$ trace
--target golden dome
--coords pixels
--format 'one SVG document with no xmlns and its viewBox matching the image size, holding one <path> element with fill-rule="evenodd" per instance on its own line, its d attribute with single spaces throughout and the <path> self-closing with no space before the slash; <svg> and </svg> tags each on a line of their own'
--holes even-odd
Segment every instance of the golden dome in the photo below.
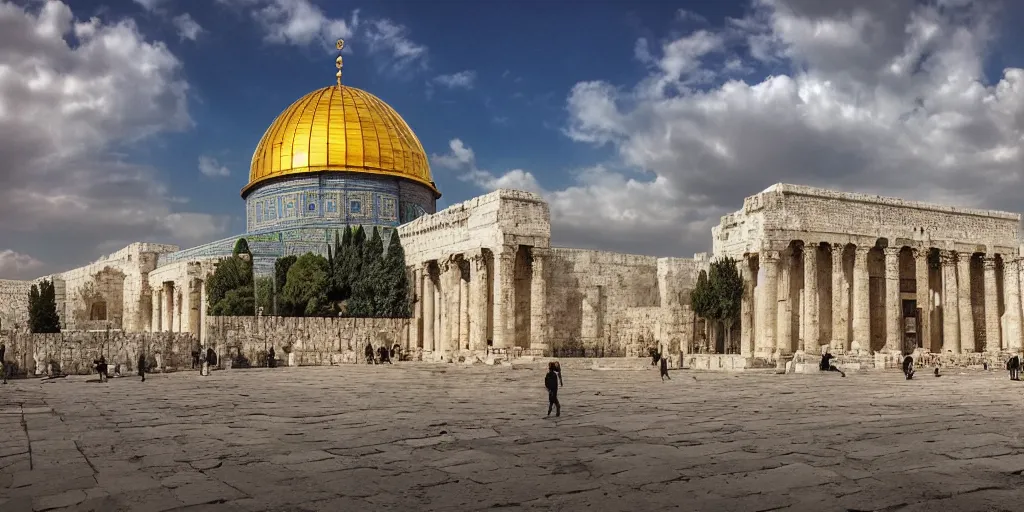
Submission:
<svg viewBox="0 0 1024 512">
<path fill-rule="evenodd" d="M 340 85 L 335 85 L 314 91 L 302 97 L 282 112 L 266 131 L 256 148 L 252 159 L 249 182 L 242 190 L 243 197 L 259 183 L 273 178 L 326 171 L 347 171 L 405 178 L 421 183 L 440 196 L 433 182 L 426 154 L 420 142 L 408 125 L 393 108 L 375 96 L 361 89 Z"/>
</svg>

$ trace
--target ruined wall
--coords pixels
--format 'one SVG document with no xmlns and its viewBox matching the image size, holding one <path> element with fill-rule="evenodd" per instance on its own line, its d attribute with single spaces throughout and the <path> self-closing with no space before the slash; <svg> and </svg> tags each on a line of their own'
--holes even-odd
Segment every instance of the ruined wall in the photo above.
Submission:
<svg viewBox="0 0 1024 512">
<path fill-rule="evenodd" d="M 547 203 L 538 195 L 528 192 L 502 189 L 449 207 L 435 214 L 423 216 L 398 228 L 405 252 L 407 265 L 411 266 L 434 260 L 441 260 L 451 255 L 469 253 L 484 247 L 499 253 L 506 246 L 513 247 L 517 245 L 546 248 L 550 246 L 550 215 Z"/>
<path fill-rule="evenodd" d="M 297 365 L 328 365 L 343 362 L 353 362 L 362 357 L 363 349 L 368 340 L 376 347 L 382 345 L 390 347 L 396 343 L 405 347 L 410 319 L 314 317 L 309 318 L 293 317 L 221 317 L 209 316 L 206 321 L 207 345 L 216 347 L 217 353 L 240 354 L 254 363 L 261 359 L 261 353 L 269 347 L 274 347 L 278 359 L 286 359 L 285 346 L 290 346 L 296 354 L 295 361 Z"/>
<path fill-rule="evenodd" d="M 136 372 L 139 350 L 146 350 L 151 366 L 163 369 L 184 369 L 191 366 L 191 348 L 199 342 L 191 335 L 111 332 L 76 332 L 56 334 L 46 334 L 2 333 L 0 338 L 7 346 L 7 361 L 17 364 L 17 371 L 22 374 L 39 375 L 46 373 L 48 362 L 56 362 L 64 374 L 87 374 L 92 372 L 92 362 L 102 354 L 110 366 L 111 374 L 115 364 L 123 365 L 126 372 Z"/>
<path fill-rule="evenodd" d="M 14 329 L 16 325 L 20 329 L 27 329 L 28 315 L 28 295 L 33 281 L 0 280 L 0 332 Z"/>
</svg>

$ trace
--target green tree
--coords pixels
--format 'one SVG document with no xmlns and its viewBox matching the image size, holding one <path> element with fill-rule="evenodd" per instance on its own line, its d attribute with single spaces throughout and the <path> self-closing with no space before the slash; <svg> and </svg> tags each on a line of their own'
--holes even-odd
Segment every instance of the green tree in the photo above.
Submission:
<svg viewBox="0 0 1024 512">
<path fill-rule="evenodd" d="M 725 331 L 725 347 L 731 347 L 731 328 L 739 318 L 741 309 L 743 289 L 743 281 L 736 260 L 730 257 L 726 257 L 711 263 L 708 281 L 710 286 L 712 302 L 710 314 L 715 321 L 721 324 Z"/>
<path fill-rule="evenodd" d="M 274 314 L 281 316 L 296 316 L 294 305 L 289 302 L 284 298 L 283 291 L 286 285 L 288 272 L 297 260 L 298 257 L 294 255 L 289 255 L 277 259 L 275 262 L 275 281 L 277 305 L 277 309 Z"/>
<path fill-rule="evenodd" d="M 408 318 L 410 314 L 410 307 L 408 294 L 409 290 L 409 283 L 406 268 L 405 257 L 398 231 L 394 230 L 391 235 L 388 246 L 386 255 L 383 262 L 384 290 L 384 295 L 378 312 L 379 316 L 395 318 Z"/>
<path fill-rule="evenodd" d="M 702 269 L 698 276 L 697 282 L 690 294 L 691 308 L 694 314 L 705 320 L 705 333 L 706 339 L 710 340 L 711 332 L 712 316 L 714 300 L 712 291 L 707 272 Z"/>
<path fill-rule="evenodd" d="M 255 314 L 255 301 L 252 262 L 242 258 L 240 254 L 249 254 L 244 251 L 238 251 L 235 255 L 223 259 L 218 263 L 214 272 L 205 282 L 209 311 L 212 316 L 245 316 Z M 244 239 L 240 239 L 236 246 L 237 251 Z"/>
<path fill-rule="evenodd" d="M 31 285 L 29 293 L 29 330 L 34 333 L 60 333 L 60 320 L 56 305 L 55 291 L 53 282 L 49 280 L 43 280 L 38 285 Z"/>
<path fill-rule="evenodd" d="M 273 311 L 272 306 L 273 302 L 274 282 L 274 278 L 270 277 L 260 277 L 255 280 L 255 299 L 257 308 L 263 308 L 263 315 L 272 315 Z"/>
<path fill-rule="evenodd" d="M 288 271 L 286 283 L 282 295 L 284 299 L 294 305 L 296 313 L 305 316 L 321 316 L 331 314 L 332 306 L 327 296 L 330 279 L 328 260 L 319 254 L 308 253 L 299 257 Z"/>
<path fill-rule="evenodd" d="M 244 237 L 238 239 L 235 244 L 233 250 L 233 256 L 247 255 L 251 259 L 252 255 L 247 241 Z"/>
<path fill-rule="evenodd" d="M 346 306 L 346 311 L 349 316 L 364 317 L 376 317 L 381 316 L 381 302 L 386 296 L 386 281 L 383 253 L 383 242 L 378 228 L 375 226 L 370 240 L 363 244 L 361 250 L 361 263 L 358 278 L 353 281 L 352 288 L 352 294 Z"/>
</svg>

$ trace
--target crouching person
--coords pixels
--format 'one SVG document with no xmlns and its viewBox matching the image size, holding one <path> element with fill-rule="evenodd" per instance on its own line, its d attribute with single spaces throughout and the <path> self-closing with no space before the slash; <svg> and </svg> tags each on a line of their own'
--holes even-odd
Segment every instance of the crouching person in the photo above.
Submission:
<svg viewBox="0 0 1024 512">
<path fill-rule="evenodd" d="M 902 366 L 903 372 L 907 380 L 911 380 L 913 377 L 915 372 L 914 367 L 914 361 L 912 356 L 908 355 L 903 359 Z"/>
</svg>

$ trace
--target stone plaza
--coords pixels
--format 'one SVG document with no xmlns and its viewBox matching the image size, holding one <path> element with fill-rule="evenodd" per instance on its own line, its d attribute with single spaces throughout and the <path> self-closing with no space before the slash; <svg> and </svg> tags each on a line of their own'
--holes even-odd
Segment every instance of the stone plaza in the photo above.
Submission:
<svg viewBox="0 0 1024 512">
<path fill-rule="evenodd" d="M 907 382 L 899 372 L 859 371 L 844 379 L 835 373 L 782 375 L 761 371 L 725 372 L 672 371 L 672 381 L 660 382 L 656 370 L 596 371 L 564 359 L 565 386 L 560 393 L 562 417 L 547 419 L 542 364 L 490 366 L 418 363 L 218 371 L 205 378 L 192 371 L 151 375 L 144 384 L 134 376 L 99 384 L 78 376 L 51 380 L 19 380 L 0 388 L 0 510 L 7 512 L 54 510 L 106 511 L 127 510 L 309 510 L 667 510 L 1012 510 L 1019 502 L 1024 446 L 1019 434 L 1020 383 L 1008 381 L 1004 372 L 953 369 L 938 379 L 926 374 Z"/>
</svg>

